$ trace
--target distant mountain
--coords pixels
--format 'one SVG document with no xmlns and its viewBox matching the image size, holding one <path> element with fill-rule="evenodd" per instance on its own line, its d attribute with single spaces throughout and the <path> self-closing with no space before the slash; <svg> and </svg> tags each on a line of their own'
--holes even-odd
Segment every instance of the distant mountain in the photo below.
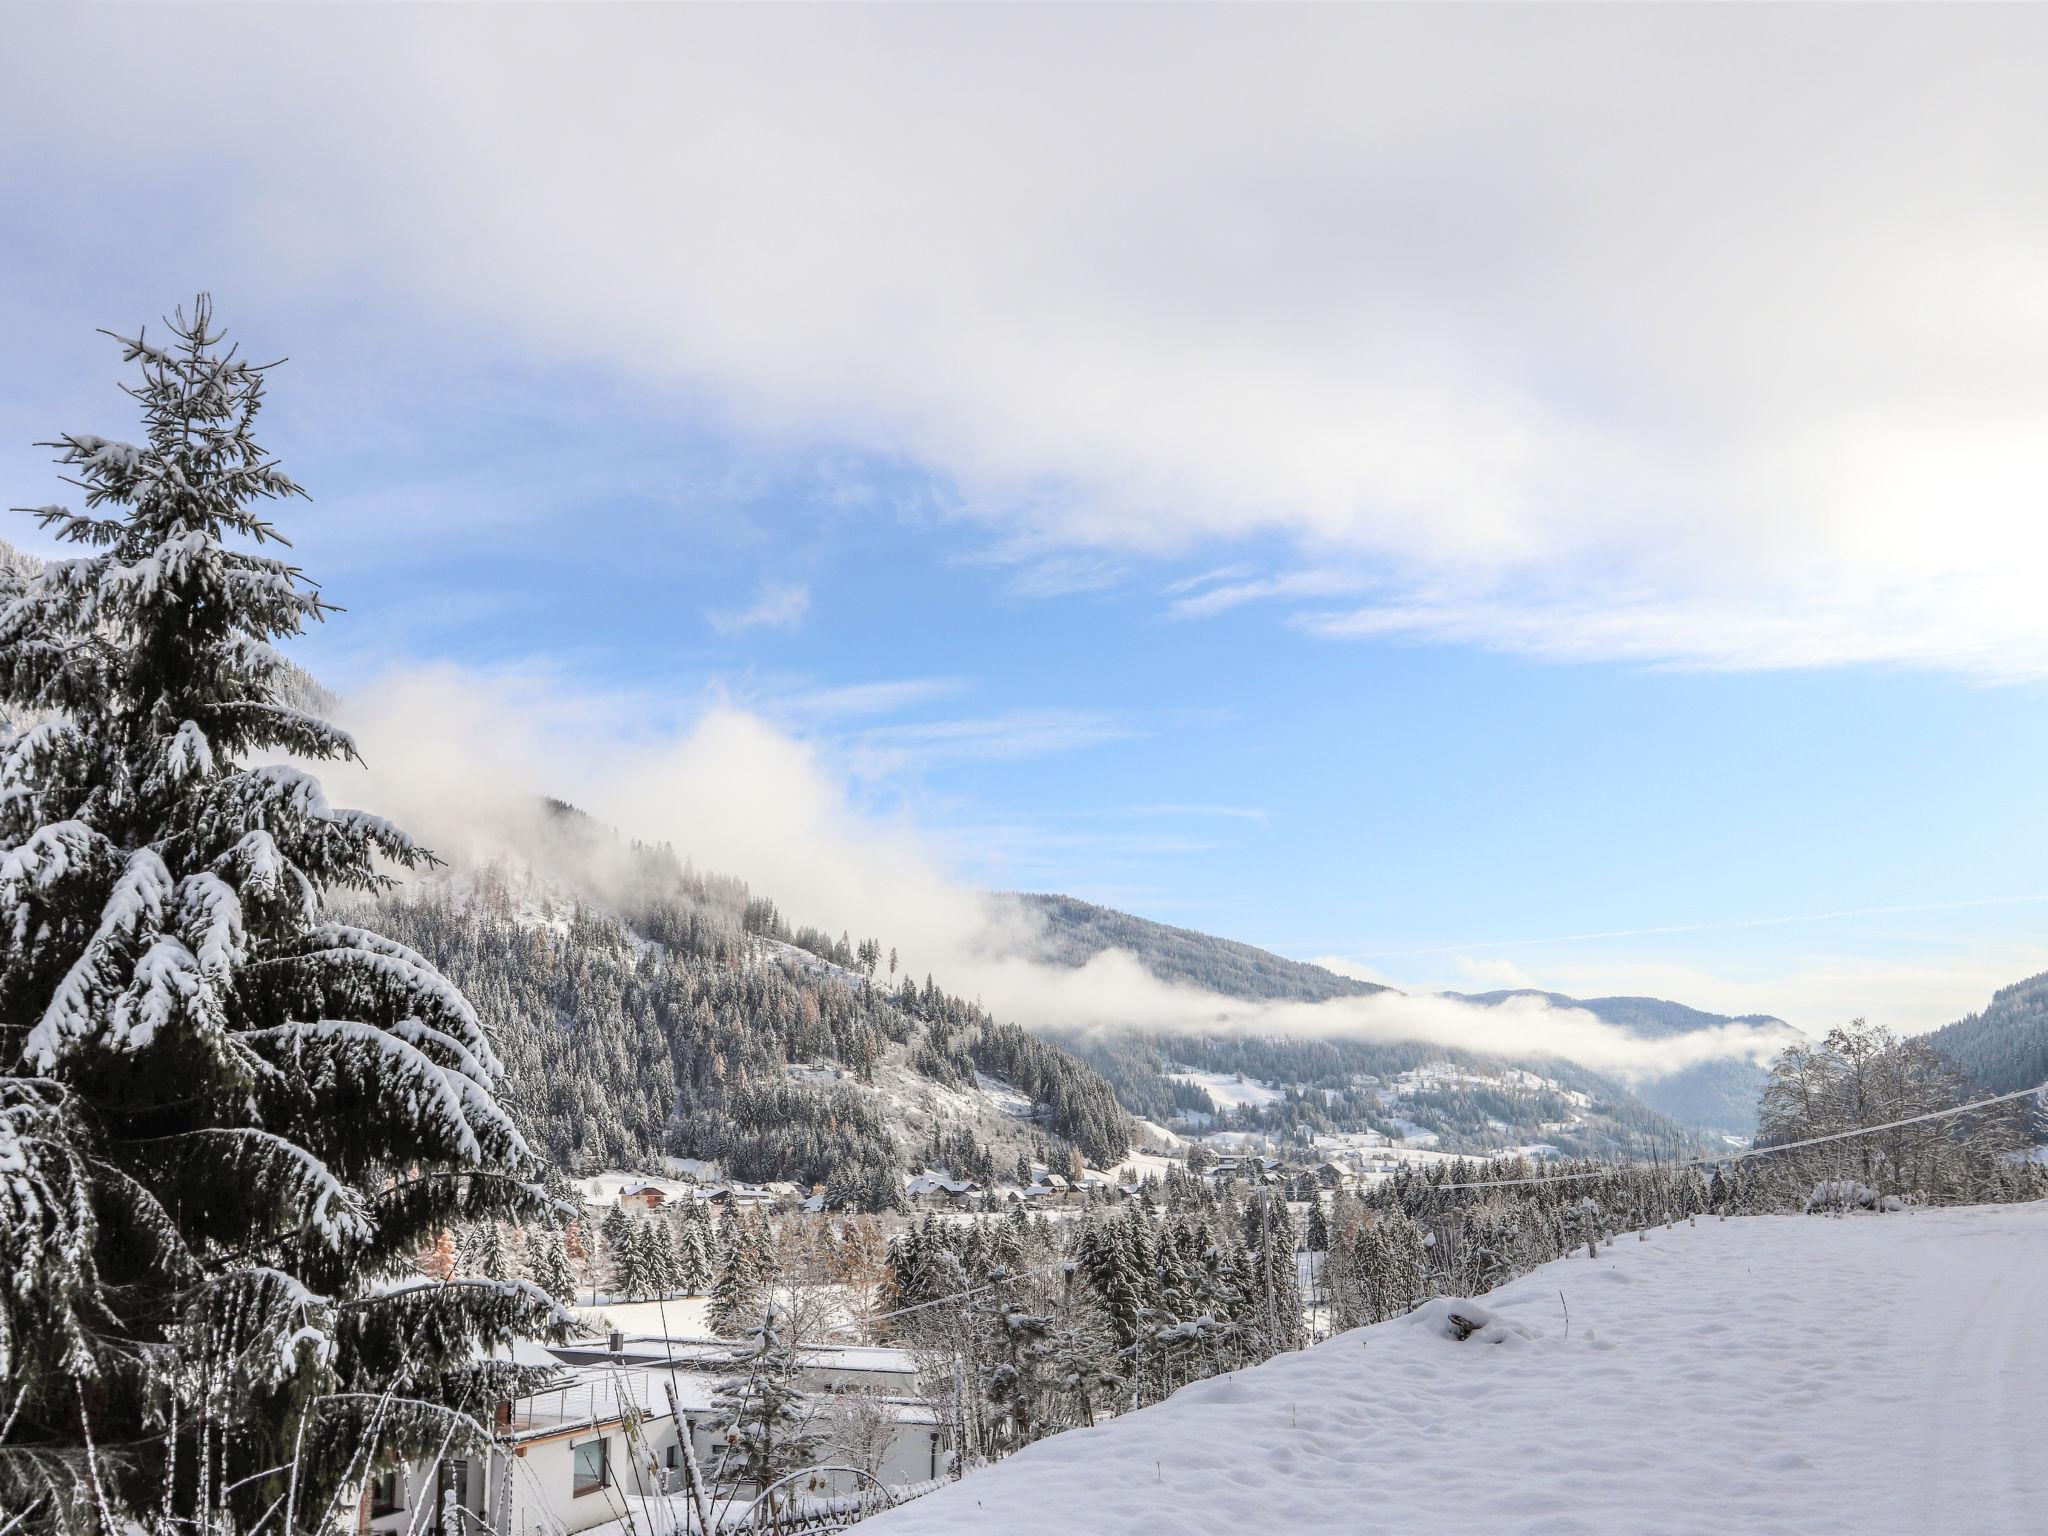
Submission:
<svg viewBox="0 0 2048 1536">
<path fill-rule="evenodd" d="M 1035 958 L 1075 966 L 1108 949 L 1125 950 L 1163 980 L 1188 983 L 1239 999 L 1318 1001 L 1394 990 L 1232 940 L 1159 923 L 1061 895 L 1019 894 L 1011 898 L 1043 924 Z M 1764 1069 L 1747 1061 L 1725 1060 L 1696 1065 L 1636 1086 L 1633 1093 L 1590 1073 L 1581 1073 L 1601 1103 L 1622 1111 L 1624 1120 L 1642 1110 L 1650 1119 L 1627 1129 L 1633 1135 L 1661 1118 L 1682 1126 L 1741 1135 L 1751 1134 Z M 1319 1081 L 1332 1092 L 1340 1054 L 1345 1073 L 1391 1077 L 1445 1056 L 1498 1067 L 1501 1059 L 1427 1046 L 1343 1041 L 1251 1042 L 1197 1036 L 1179 1039 L 1177 1064 L 1209 1071 L 1245 1072 L 1248 1061 L 1276 1069 L 1275 1051 L 1298 1057 L 1292 1081 Z M 1585 1000 L 1530 990 L 1455 995 L 1482 1007 L 1524 997 L 1541 997 L 1556 1007 L 1577 1007 L 1643 1038 L 1666 1038 L 1732 1024 L 1795 1031 L 1781 1020 L 1765 1015 L 1730 1017 L 1655 998 L 1614 997 Z M 1185 1084 L 1149 1077 L 1144 1067 L 1149 1052 L 1110 1040 L 1062 1036 L 1065 1043 L 1109 1076 L 1129 1109 L 1156 1118 L 1189 1106 L 1194 1096 Z"/>
<path fill-rule="evenodd" d="M 1982 1011 L 1939 1029 L 1928 1037 L 1933 1046 L 1952 1061 L 1981 1091 L 2011 1092 L 2048 1082 L 2048 972 L 2000 988 Z"/>
<path fill-rule="evenodd" d="M 1341 996 L 1360 996 L 1393 990 L 1380 985 L 1344 977 L 1312 963 L 1291 960 L 1254 946 L 1197 931 L 1173 927 L 1062 895 L 1009 892 L 1006 897 L 1044 920 L 1044 939 L 1034 958 L 1077 967 L 1099 953 L 1113 949 L 1128 951 L 1160 979 L 1191 984 L 1227 996 L 1260 1000 L 1320 1001 Z"/>
<path fill-rule="evenodd" d="M 1636 1093 L 1645 1103 L 1679 1121 L 1745 1135 L 1754 1132 L 1757 1098 L 1767 1075 L 1765 1067 L 1741 1058 L 1706 1062 L 1636 1085 Z M 1518 998 L 1543 998 L 1551 1007 L 1582 1009 L 1607 1023 L 1644 1038 L 1666 1038 L 1730 1024 L 1782 1031 L 1788 1044 L 1799 1037 L 1791 1025 L 1770 1015 L 1724 1016 L 1670 1001 L 1643 997 L 1610 997 L 1583 999 L 1529 988 L 1474 994 L 1449 994 L 1486 1007 Z"/>
</svg>

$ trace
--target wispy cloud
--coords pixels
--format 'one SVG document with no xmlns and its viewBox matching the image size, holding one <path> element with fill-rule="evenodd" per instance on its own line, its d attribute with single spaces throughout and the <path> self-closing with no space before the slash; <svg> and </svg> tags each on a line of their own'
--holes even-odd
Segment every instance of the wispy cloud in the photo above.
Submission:
<svg viewBox="0 0 2048 1536">
<path fill-rule="evenodd" d="M 1185 619 L 1210 617 L 1247 604 L 1278 599 L 1337 596 L 1362 591 L 1368 584 L 1365 578 L 1343 569 L 1309 569 L 1254 579 L 1209 586 L 1204 590 L 1179 597 L 1168 607 L 1170 617 Z"/>
<path fill-rule="evenodd" d="M 1065 753 L 1137 736 L 1142 732 L 1125 717 L 1110 711 L 1043 708 L 1017 708 L 989 715 L 882 726 L 857 734 L 848 744 L 849 765 L 857 775 L 870 778 L 975 763 L 1021 759 Z"/>
<path fill-rule="evenodd" d="M 1138 8 L 1116 22 L 1068 8 L 829 9 L 797 28 L 775 7 L 552 8 L 481 32 L 441 9 L 16 9 L 0 61 L 0 139 L 19 152 L 6 191 L 18 221 L 73 224 L 82 251 L 142 216 L 184 269 L 317 303 L 373 283 L 381 304 L 461 317 L 497 347 L 653 383 L 807 455 L 827 444 L 916 467 L 1001 538 L 1021 539 L 1013 590 L 1041 598 L 1105 590 L 1142 562 L 1271 537 L 1323 564 L 1383 572 L 1379 602 L 1303 619 L 1310 632 L 1488 646 L 1560 661 L 1596 658 L 1732 668 L 1882 662 L 1993 677 L 2047 677 L 2048 371 L 2042 368 L 2048 212 L 2031 194 L 2048 146 L 2038 95 L 2048 13 L 2029 7 L 1535 9 L 1481 22 L 1459 7 L 1318 7 L 1278 28 L 1266 12 Z M 176 153 L 238 168 L 172 197 L 150 83 L 196 64 L 250 83 L 183 104 Z M 1216 576 L 1171 594 L 1193 618 L 1332 578 Z M 1741 134 L 1703 128 L 1700 102 L 1740 100 Z M 63 201 L 80 174 L 108 192 L 83 214 Z M 759 79 L 780 82 L 773 121 L 762 117 Z M 789 602 L 732 615 L 789 623 Z"/>
<path fill-rule="evenodd" d="M 1107 816 L 1234 819 L 1263 824 L 1268 820 L 1268 813 L 1264 808 L 1215 804 L 1160 803 L 1128 806 L 1086 814 Z"/>
<path fill-rule="evenodd" d="M 872 681 L 805 690 L 776 701 L 777 711 L 808 719 L 844 719 L 893 714 L 967 691 L 972 686 L 966 678 L 935 676 Z"/>
<path fill-rule="evenodd" d="M 953 557 L 958 564 L 1006 569 L 1009 573 L 1006 585 L 1014 595 L 1039 600 L 1113 589 L 1126 579 L 1127 561 L 1099 549 L 1074 549 L 1038 534 L 1024 533 Z"/>
<path fill-rule="evenodd" d="M 763 585 L 752 602 L 744 608 L 706 612 L 706 621 L 717 631 L 728 634 L 757 629 L 792 629 L 800 625 L 810 609 L 810 592 L 808 586 L 801 583 L 769 583 Z"/>
<path fill-rule="evenodd" d="M 1330 640 L 1394 639 L 1471 646 L 1558 662 L 1619 660 L 1684 670 L 1737 671 L 1870 664 L 1941 668 L 1985 682 L 2008 683 L 2048 678 L 2048 636 L 2040 632 L 2041 605 L 2015 591 L 1992 591 L 1966 578 L 1929 576 L 1919 581 L 1860 588 L 1850 580 L 1706 598 L 1674 586 L 1661 595 L 1548 597 L 1510 590 L 1446 591 L 1441 583 L 1358 608 L 1297 613 L 1289 621 L 1307 634 Z"/>
<path fill-rule="evenodd" d="M 1452 944 L 1403 950 L 1364 951 L 1343 958 L 1360 961 L 1385 960 L 1496 949 L 1560 945 L 1646 937 L 1678 935 L 1824 923 L 1857 918 L 1945 912 L 2048 903 L 2048 895 L 2011 895 L 1939 902 L 1869 906 L 1808 913 L 1711 920 L 1512 939 L 1470 940 Z"/>
<path fill-rule="evenodd" d="M 859 933 L 880 933 L 901 946 L 911 975 L 930 969 L 963 994 L 980 996 L 998 1016 L 1031 1025 L 1202 1030 L 1436 1042 L 1520 1056 L 1552 1051 L 1625 1077 L 1766 1048 L 1755 1032 L 1733 1031 L 1672 1041 L 1642 1041 L 1578 1011 L 1529 1006 L 1483 1010 L 1451 999 L 1387 994 L 1315 1004 L 1235 999 L 1158 979 L 1128 952 L 1109 950 L 1076 967 L 1046 962 L 1043 924 L 1025 908 L 964 888 L 908 824 L 865 816 L 832 761 L 758 716 L 718 707 L 670 733 L 607 736 L 608 709 L 595 711 L 585 697 L 443 669 L 391 678 L 351 699 L 347 718 L 374 766 L 331 764 L 330 787 L 340 798 L 393 815 L 440 848 L 483 853 L 508 841 L 532 847 L 539 791 L 562 795 L 635 836 L 667 840 L 708 868 L 738 872 L 802 920 Z M 480 765 L 472 745 L 485 727 L 501 749 Z"/>
<path fill-rule="evenodd" d="M 1164 594 L 1170 596 L 1179 596 L 1213 583 L 1238 580 L 1256 575 L 1256 567 L 1244 564 L 1234 564 L 1214 568 L 1176 580 L 1162 589 Z"/>
</svg>

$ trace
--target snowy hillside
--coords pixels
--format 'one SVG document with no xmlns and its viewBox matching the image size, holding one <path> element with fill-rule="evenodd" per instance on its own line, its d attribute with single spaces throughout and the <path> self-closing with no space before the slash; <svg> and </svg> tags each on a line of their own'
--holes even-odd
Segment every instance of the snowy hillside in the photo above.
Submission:
<svg viewBox="0 0 2048 1536">
<path fill-rule="evenodd" d="M 1024 1160 L 1065 1170 L 1072 1155 L 1113 1168 L 1131 1147 L 1131 1126 L 1108 1085 L 1076 1060 L 932 984 L 871 978 L 847 943 L 782 923 L 773 906 L 737 881 L 693 871 L 665 849 L 622 842 L 567 806 L 554 805 L 527 839 L 532 860 L 458 861 L 353 910 L 433 961 L 468 996 L 491 1029 L 508 1072 L 505 1094 L 530 1141 L 558 1168 L 584 1176 L 605 1168 L 654 1172 L 666 1155 L 715 1161 L 726 1178 L 822 1187 L 830 1205 L 874 1209 L 901 1201 L 904 1175 L 926 1166 L 951 1168 L 987 1187 Z"/>
<path fill-rule="evenodd" d="M 1435 1301 L 1410 1317 L 1341 1335 L 1310 1350 L 1188 1387 L 1166 1402 L 1099 1426 L 1055 1436 L 875 1523 L 876 1536 L 1147 1535 L 1157 1532 L 1429 1532 L 1442 1536 L 1632 1536 L 1647 1532 L 1742 1536 L 1961 1531 L 2001 1536 L 2042 1531 L 2048 1503 L 2048 1404 L 2038 1380 L 2048 1349 L 2048 1203 L 1849 1218 L 1753 1217 L 1660 1231 L 1538 1269 L 1476 1302 Z M 1445 1328 L 1450 1312 L 1489 1326 L 1460 1343 Z"/>
</svg>

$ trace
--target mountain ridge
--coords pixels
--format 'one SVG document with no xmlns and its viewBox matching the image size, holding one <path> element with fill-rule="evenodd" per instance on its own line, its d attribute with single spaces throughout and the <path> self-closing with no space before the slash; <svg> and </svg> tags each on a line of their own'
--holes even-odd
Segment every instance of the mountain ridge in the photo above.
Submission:
<svg viewBox="0 0 2048 1536">
<path fill-rule="evenodd" d="M 1130 953 L 1162 980 L 1188 982 L 1235 998 L 1320 1002 L 1345 996 L 1404 995 L 1397 988 L 1344 976 L 1312 962 L 1291 959 L 1240 941 L 1164 924 L 1058 893 L 1005 893 L 1043 925 L 1037 957 L 1076 966 L 1112 947 Z M 1725 1134 L 1746 1135 L 1753 1131 L 1756 1096 L 1766 1075 L 1761 1065 L 1732 1058 L 1695 1064 L 1634 1086 L 1631 1093 L 1645 1105 L 1677 1122 Z M 1798 1033 L 1787 1022 L 1770 1015 L 1725 1016 L 1664 999 L 1620 996 L 1584 999 L 1538 989 L 1512 989 L 1474 994 L 1451 992 L 1436 994 L 1487 1008 L 1524 998 L 1540 998 L 1552 1007 L 1581 1009 L 1642 1039 L 1662 1039 L 1729 1026 L 1781 1029 L 1791 1041 Z M 1497 1051 L 1477 1054 L 1522 1063 Z"/>
</svg>

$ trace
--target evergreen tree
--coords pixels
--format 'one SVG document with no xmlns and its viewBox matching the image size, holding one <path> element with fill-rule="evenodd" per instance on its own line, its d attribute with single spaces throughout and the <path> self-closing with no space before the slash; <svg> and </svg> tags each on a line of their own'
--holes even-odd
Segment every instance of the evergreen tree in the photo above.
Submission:
<svg viewBox="0 0 2048 1536">
<path fill-rule="evenodd" d="M 721 1337 L 735 1337 L 761 1314 L 763 1287 L 757 1276 L 757 1267 L 741 1218 L 735 1213 L 727 1217 L 717 1272 L 712 1288 L 708 1320 L 714 1332 Z"/>
<path fill-rule="evenodd" d="M 798 1361 L 787 1337 L 787 1321 L 779 1309 L 769 1305 L 758 1324 L 746 1330 L 747 1347 L 734 1356 L 735 1373 L 717 1384 L 714 1398 L 719 1417 L 713 1422 L 736 1458 L 727 1462 L 726 1474 L 760 1492 L 783 1476 L 814 1463 L 820 1438 L 813 1429 L 810 1409 L 795 1383 Z"/>
<path fill-rule="evenodd" d="M 641 1233 L 645 1277 L 651 1294 L 664 1299 L 674 1294 L 678 1287 L 678 1256 L 671 1224 L 667 1219 L 658 1216 L 643 1225 Z"/>
<path fill-rule="evenodd" d="M 607 1287 L 619 1298 L 629 1298 L 638 1262 L 635 1252 L 634 1224 L 622 1205 L 614 1205 L 607 1211 L 600 1228 L 602 1271 Z"/>
<path fill-rule="evenodd" d="M 417 1281 L 412 1258 L 451 1225 L 532 1214 L 540 1201 L 526 1142 L 494 1098 L 502 1069 L 467 1000 L 415 951 L 328 916 L 329 896 L 381 887 L 380 860 L 413 870 L 432 856 L 387 820 L 329 806 L 314 776 L 263 757 L 351 758 L 347 735 L 288 704 L 291 668 L 271 646 L 329 611 L 296 567 L 261 550 L 283 541 L 262 508 L 303 493 L 253 439 L 266 374 L 224 346 L 205 297 L 170 323 L 170 343 L 123 340 L 146 432 L 139 445 L 68 433 L 51 444 L 87 510 L 43 507 L 40 522 L 83 553 L 29 578 L 0 572 L 0 702 L 32 725 L 0 740 L 0 1074 L 0 1333 L 0 1373 L 10 1385 L 0 1504 L 42 1531 L 76 1527 L 101 1497 L 116 1524 L 223 1530 L 310 1531 L 344 1481 L 361 1473 L 374 1415 L 383 1447 L 403 1451 L 441 1438 L 449 1405 L 478 1410 L 516 1374 L 487 1350 L 551 1325 L 558 1313 L 537 1289 L 514 1283 Z"/>
<path fill-rule="evenodd" d="M 700 1296 L 706 1294 L 712 1281 L 711 1231 L 707 1209 L 700 1203 L 694 1202 L 685 1214 L 677 1247 L 677 1287 L 685 1296 Z"/>
<path fill-rule="evenodd" d="M 476 1272 L 485 1278 L 503 1280 L 514 1278 L 513 1262 L 505 1244 L 503 1232 L 494 1220 L 483 1225 Z"/>
<path fill-rule="evenodd" d="M 528 1269 L 534 1283 L 557 1303 L 567 1305 L 572 1299 L 576 1288 L 562 1233 L 536 1226 L 528 1236 Z"/>
</svg>

